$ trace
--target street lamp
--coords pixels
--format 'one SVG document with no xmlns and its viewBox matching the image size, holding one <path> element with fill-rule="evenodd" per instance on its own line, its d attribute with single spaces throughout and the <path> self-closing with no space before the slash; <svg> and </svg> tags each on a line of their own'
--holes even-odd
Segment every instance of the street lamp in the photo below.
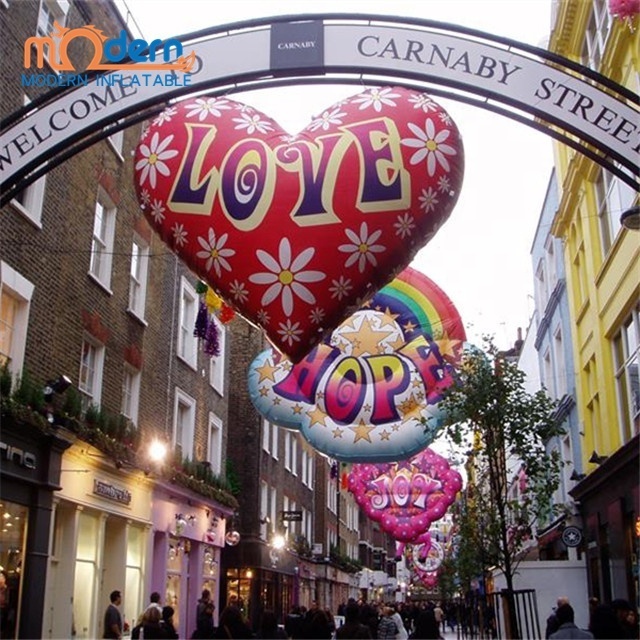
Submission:
<svg viewBox="0 0 640 640">
<path fill-rule="evenodd" d="M 623 212 L 620 217 L 620 222 L 622 226 L 628 230 L 640 231 L 640 206 L 636 205 Z"/>
</svg>

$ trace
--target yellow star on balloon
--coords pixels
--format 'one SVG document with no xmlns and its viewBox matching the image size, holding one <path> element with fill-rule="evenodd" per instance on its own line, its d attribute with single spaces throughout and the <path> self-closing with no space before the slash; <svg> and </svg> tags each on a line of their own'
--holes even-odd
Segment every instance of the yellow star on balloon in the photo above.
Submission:
<svg viewBox="0 0 640 640">
<path fill-rule="evenodd" d="M 310 428 L 315 424 L 320 424 L 318 425 L 326 426 L 325 420 L 328 419 L 326 415 L 321 409 L 316 406 L 312 411 L 306 411 L 307 416 L 309 416 L 310 420 Z"/>
<path fill-rule="evenodd" d="M 335 427 L 337 428 L 333 430 L 332 433 L 334 439 L 338 438 L 342 438 L 343 430 L 338 427 Z"/>
<path fill-rule="evenodd" d="M 376 428 L 372 426 L 367 426 L 361 418 L 359 425 L 352 427 L 348 428 L 353 431 L 355 435 L 354 440 L 354 444 L 361 440 L 366 440 L 370 443 L 372 443 L 369 433 Z"/>
<path fill-rule="evenodd" d="M 273 366 L 269 360 L 266 360 L 264 364 L 260 367 L 256 367 L 255 371 L 256 370 L 260 376 L 258 382 L 259 383 L 266 379 L 275 382 L 275 375 L 276 367 Z"/>
</svg>

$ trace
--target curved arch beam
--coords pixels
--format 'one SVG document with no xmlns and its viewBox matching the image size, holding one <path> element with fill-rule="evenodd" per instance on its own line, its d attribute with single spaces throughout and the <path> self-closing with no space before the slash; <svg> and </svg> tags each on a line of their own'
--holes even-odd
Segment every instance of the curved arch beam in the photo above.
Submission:
<svg viewBox="0 0 640 640">
<path fill-rule="evenodd" d="M 544 50 L 478 31 L 432 21 L 357 14 L 310 14 L 243 21 L 181 36 L 185 53 L 196 52 L 198 64 L 193 74 L 173 73 L 173 83 L 156 84 L 132 64 L 131 69 L 98 76 L 87 76 L 87 85 L 52 91 L 5 119 L 0 136 L 0 181 L 3 186 L 2 205 L 19 190 L 67 158 L 108 135 L 163 108 L 171 100 L 199 91 L 227 94 L 282 84 L 315 83 L 402 84 L 485 108 L 522 122 L 572 146 L 637 188 L 640 163 L 640 113 L 638 96 L 603 76 Z"/>
</svg>

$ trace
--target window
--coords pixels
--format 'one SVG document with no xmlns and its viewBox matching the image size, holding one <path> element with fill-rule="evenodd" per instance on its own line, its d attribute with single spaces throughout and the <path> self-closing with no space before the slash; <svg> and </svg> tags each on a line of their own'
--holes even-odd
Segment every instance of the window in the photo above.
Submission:
<svg viewBox="0 0 640 640">
<path fill-rule="evenodd" d="M 545 261 L 547 276 L 547 288 L 548 296 L 550 297 L 557 283 L 557 276 L 555 259 L 554 248 L 554 239 L 551 235 L 547 237 L 545 244 Z"/>
<path fill-rule="evenodd" d="M 262 424 L 263 429 L 262 432 L 262 447 L 264 451 L 269 452 L 270 450 L 270 432 L 271 426 L 269 422 L 265 419 L 263 419 Z"/>
<path fill-rule="evenodd" d="M 57 22 L 60 26 L 64 27 L 66 22 L 66 16 L 69 9 L 69 4 L 68 0 L 40 0 L 40 5 L 36 33 L 37 37 L 49 37 L 54 30 L 54 22 Z M 49 61 L 51 54 L 48 45 L 45 45 L 44 52 L 45 58 Z"/>
<path fill-rule="evenodd" d="M 130 420 L 133 424 L 137 425 L 138 421 L 139 396 L 141 375 L 140 371 L 126 364 L 123 375 L 122 400 L 122 404 L 121 413 Z"/>
<path fill-rule="evenodd" d="M 563 342 L 562 337 L 562 331 L 559 325 L 554 333 L 554 346 L 555 374 L 557 397 L 561 398 L 565 396 L 567 392 L 568 386 L 566 366 Z"/>
<path fill-rule="evenodd" d="M 88 336 L 85 336 L 82 345 L 79 381 L 78 387 L 81 393 L 83 410 L 86 410 L 91 405 L 99 406 L 101 401 L 101 395 L 102 377 L 104 358 L 104 346 L 98 343 Z"/>
<path fill-rule="evenodd" d="M 31 298 L 34 290 L 34 285 L 3 261 L 0 261 L 0 364 L 8 363 L 9 370 L 17 377 L 21 375 L 24 358 Z"/>
<path fill-rule="evenodd" d="M 222 468 L 221 463 L 222 455 L 222 438 L 223 424 L 221 419 L 213 413 L 209 413 L 209 428 L 208 451 L 208 455 L 207 459 L 210 463 L 212 472 L 217 475 L 221 474 Z"/>
<path fill-rule="evenodd" d="M 269 507 L 270 513 L 270 520 L 273 528 L 277 522 L 277 490 L 275 487 L 271 487 L 270 492 L 270 503 Z"/>
<path fill-rule="evenodd" d="M 540 261 L 536 270 L 534 288 L 535 286 L 536 306 L 543 314 L 546 308 L 548 300 L 547 291 L 547 286 L 545 272 L 545 265 L 543 260 Z"/>
<path fill-rule="evenodd" d="M 39 227 L 41 226 L 41 220 L 46 179 L 46 174 L 16 194 L 11 201 L 11 203 L 15 209 L 29 220 Z M 31 102 L 25 94 L 22 99 L 25 106 Z"/>
<path fill-rule="evenodd" d="M 608 253 L 614 240 L 621 228 L 620 219 L 622 212 L 631 207 L 635 196 L 633 189 L 617 177 L 601 168 L 594 185 L 602 245 L 604 256 Z"/>
<path fill-rule="evenodd" d="M 89 273 L 109 292 L 111 280 L 111 271 L 115 225 L 116 209 L 104 192 L 100 188 L 95 208 L 93 235 Z"/>
<path fill-rule="evenodd" d="M 285 469 L 289 470 L 292 474 L 297 476 L 297 440 L 294 434 L 289 431 L 286 431 L 285 436 Z"/>
<path fill-rule="evenodd" d="M 313 454 L 309 455 L 307 462 L 308 468 L 307 476 L 308 478 L 308 484 L 309 488 L 314 489 L 314 458 Z"/>
<path fill-rule="evenodd" d="M 607 0 L 593 0 L 592 5 L 592 12 L 587 25 L 585 35 L 581 57 L 582 57 L 582 64 L 595 70 L 599 70 L 607 38 L 611 25 L 611 18 L 607 4 Z"/>
<path fill-rule="evenodd" d="M 279 437 L 281 430 L 275 425 L 271 424 L 271 455 L 275 460 L 279 460 L 279 448 L 278 450 Z"/>
<path fill-rule="evenodd" d="M 121 129 L 108 136 L 107 140 L 119 159 L 122 161 L 124 160 L 122 153 L 124 138 L 124 129 Z M 118 120 L 117 125 L 120 125 L 124 120 Z"/>
<path fill-rule="evenodd" d="M 193 446 L 195 426 L 195 419 L 196 401 L 180 389 L 176 389 L 175 396 L 175 402 L 173 424 L 173 432 L 172 443 L 176 451 L 184 458 L 193 459 Z"/>
<path fill-rule="evenodd" d="M 226 344 L 226 328 L 217 318 L 213 317 L 218 333 L 219 355 L 210 358 L 210 385 L 216 390 L 220 396 L 224 396 L 224 387 L 226 360 L 225 354 Z"/>
<path fill-rule="evenodd" d="M 129 310 L 140 319 L 144 321 L 147 282 L 149 259 L 149 245 L 136 235 L 132 243 L 132 251 L 130 273 Z"/>
<path fill-rule="evenodd" d="M 268 516 L 268 504 L 269 488 L 267 483 L 261 480 L 260 485 L 260 535 L 261 539 L 266 540 L 268 536 L 268 528 L 266 520 Z"/>
<path fill-rule="evenodd" d="M 553 370 L 550 352 L 548 348 L 543 355 L 543 381 L 548 393 L 551 397 L 555 397 L 554 389 Z"/>
<path fill-rule="evenodd" d="M 197 341 L 194 332 L 198 301 L 195 289 L 185 277 L 181 278 L 180 326 L 178 338 L 178 356 L 188 364 L 191 368 L 196 369 L 197 361 Z"/>
<path fill-rule="evenodd" d="M 614 337 L 613 344 L 615 372 L 618 401 L 621 418 L 622 438 L 624 442 L 628 442 L 640 429 L 640 380 L 639 376 L 640 354 L 640 308 L 636 308 L 627 320 L 618 334 Z"/>
</svg>

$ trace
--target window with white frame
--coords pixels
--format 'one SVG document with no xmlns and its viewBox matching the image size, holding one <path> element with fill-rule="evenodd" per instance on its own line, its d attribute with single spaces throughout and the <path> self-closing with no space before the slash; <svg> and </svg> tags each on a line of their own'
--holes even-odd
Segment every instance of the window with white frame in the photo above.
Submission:
<svg viewBox="0 0 640 640">
<path fill-rule="evenodd" d="M 265 481 L 261 480 L 260 483 L 260 538 L 267 541 L 269 531 L 268 524 L 266 520 L 269 515 L 268 507 L 269 487 Z"/>
<path fill-rule="evenodd" d="M 177 452 L 184 458 L 193 459 L 193 450 L 195 426 L 196 404 L 196 400 L 180 389 L 176 388 L 175 395 L 172 444 Z"/>
<path fill-rule="evenodd" d="M 557 274 L 555 258 L 554 244 L 554 240 L 553 236 L 549 235 L 546 240 L 545 245 L 545 259 L 547 278 L 547 288 L 548 296 L 550 297 L 556 285 L 557 279 Z"/>
<path fill-rule="evenodd" d="M 546 308 L 547 302 L 548 302 L 544 260 L 541 259 L 538 264 L 535 275 L 535 282 L 534 284 L 535 288 L 536 306 L 543 313 Z"/>
<path fill-rule="evenodd" d="M 271 455 L 273 459 L 278 460 L 279 458 L 279 437 L 281 433 L 281 429 L 275 425 L 271 424 Z"/>
<path fill-rule="evenodd" d="M 22 372 L 29 319 L 30 304 L 34 289 L 34 285 L 3 261 L 0 261 L 0 366 L 8 362 L 8 368 L 15 377 L 19 377 Z"/>
<path fill-rule="evenodd" d="M 604 256 L 608 253 L 614 240 L 621 229 L 620 219 L 621 213 L 631 207 L 635 197 L 635 193 L 633 189 L 619 178 L 600 168 L 594 187 L 600 228 L 601 239 Z"/>
<path fill-rule="evenodd" d="M 303 509 L 303 516 L 304 530 L 303 532 L 308 542 L 311 542 L 313 538 L 313 515 L 311 511 L 307 509 Z"/>
<path fill-rule="evenodd" d="M 269 507 L 270 519 L 272 528 L 276 527 L 277 521 L 277 489 L 274 487 L 270 487 L 270 496 Z"/>
<path fill-rule="evenodd" d="M 194 334 L 195 322 L 197 314 L 198 299 L 194 286 L 183 276 L 181 282 L 180 305 L 179 331 L 178 338 L 178 348 L 177 353 L 180 358 L 195 370 L 197 365 L 197 340 Z"/>
<path fill-rule="evenodd" d="M 581 56 L 582 60 L 582 64 L 595 70 L 599 70 L 606 44 L 607 39 L 611 26 L 611 16 L 607 4 L 608 0 L 592 0 L 592 11 L 586 27 L 585 34 Z"/>
<path fill-rule="evenodd" d="M 314 477 L 315 469 L 314 454 L 309 455 L 307 462 L 308 468 L 307 476 L 308 478 L 308 485 L 313 491 L 314 485 Z"/>
<path fill-rule="evenodd" d="M 119 159 L 122 161 L 124 159 L 122 153 L 124 138 L 124 129 L 120 129 L 112 133 L 108 136 L 107 140 Z M 124 121 L 122 119 L 117 121 L 118 126 Z"/>
<path fill-rule="evenodd" d="M 551 358 L 551 353 L 548 347 L 543 354 L 543 381 L 548 393 L 551 397 L 555 397 L 554 390 L 553 370 Z"/>
<path fill-rule="evenodd" d="M 212 472 L 217 475 L 220 475 L 222 471 L 222 442 L 223 424 L 221 419 L 210 411 L 209 416 L 208 458 L 207 458 L 210 463 Z"/>
<path fill-rule="evenodd" d="M 103 190 L 99 189 L 95 207 L 93 233 L 89 272 L 105 289 L 110 290 L 112 260 L 115 228 L 116 208 Z"/>
<path fill-rule="evenodd" d="M 297 476 L 298 473 L 297 468 L 297 449 L 298 445 L 296 435 L 289 431 L 285 431 L 285 469 L 289 470 L 292 474 Z"/>
<path fill-rule="evenodd" d="M 45 187 L 46 181 L 46 174 L 20 191 L 12 198 L 11 203 L 16 210 L 25 217 L 39 227 L 41 226 L 41 221 Z M 31 102 L 27 95 L 23 95 L 23 104 L 26 106 Z"/>
<path fill-rule="evenodd" d="M 138 416 L 141 373 L 142 372 L 125 363 L 123 375 L 122 398 L 122 404 L 121 413 L 128 418 L 136 426 L 138 422 Z"/>
<path fill-rule="evenodd" d="M 308 455 L 307 450 L 303 448 L 301 452 L 301 481 L 303 485 L 308 486 L 307 479 L 307 461 Z"/>
<path fill-rule="evenodd" d="M 613 343 L 614 361 L 618 401 L 621 420 L 622 437 L 623 442 L 627 442 L 640 431 L 640 379 L 639 375 L 640 357 L 640 307 L 637 307 L 624 323 L 620 331 L 614 336 Z"/>
<path fill-rule="evenodd" d="M 83 411 L 86 410 L 90 405 L 99 406 L 101 402 L 101 395 L 105 347 L 89 335 L 85 335 L 82 343 L 79 382 L 78 387 L 81 394 Z"/>
<path fill-rule="evenodd" d="M 561 398 L 565 396 L 568 390 L 568 385 L 566 364 L 562 334 L 562 330 L 559 325 L 554 332 L 553 337 L 553 348 L 555 364 L 555 374 L 557 397 Z"/>
<path fill-rule="evenodd" d="M 68 0 L 40 0 L 40 4 L 36 32 L 37 36 L 43 38 L 50 37 L 55 30 L 54 23 L 56 22 L 63 28 L 66 23 L 66 17 L 69 10 L 69 4 Z M 45 59 L 50 60 L 51 56 L 51 52 L 48 44 L 44 44 L 44 53 Z"/>
<path fill-rule="evenodd" d="M 270 445 L 271 439 L 270 432 L 272 427 L 268 420 L 263 419 L 262 424 L 262 449 L 268 453 L 270 452 Z"/>
<path fill-rule="evenodd" d="M 226 328 L 217 318 L 213 317 L 213 321 L 217 329 L 218 333 L 219 355 L 210 357 L 210 384 L 220 396 L 224 396 L 225 366 L 226 368 Z"/>
<path fill-rule="evenodd" d="M 329 477 L 327 481 L 327 508 L 333 513 L 337 513 L 337 494 L 335 480 Z"/>
<path fill-rule="evenodd" d="M 149 258 L 149 244 L 136 234 L 133 238 L 130 271 L 129 308 L 127 309 L 140 319 L 144 320 L 148 274 Z"/>
</svg>

